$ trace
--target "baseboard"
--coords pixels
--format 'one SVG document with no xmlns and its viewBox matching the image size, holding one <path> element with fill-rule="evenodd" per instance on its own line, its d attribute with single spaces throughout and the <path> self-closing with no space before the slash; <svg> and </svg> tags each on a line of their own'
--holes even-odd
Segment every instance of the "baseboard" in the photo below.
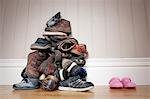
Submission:
<svg viewBox="0 0 150 99">
<path fill-rule="evenodd" d="M 96 85 L 108 85 L 108 83 L 112 76 L 113 77 L 121 77 L 119 78 L 126 77 L 131 77 L 134 82 L 136 82 L 137 85 L 150 85 L 150 58 L 101 58 L 97 59 L 88 59 L 86 64 L 85 67 L 88 73 L 88 75 L 87 79 L 92 82 Z M 0 59 L 0 76 L 1 80 L 0 81 L 0 85 L 11 85 L 14 83 L 18 82 L 22 79 L 20 75 L 21 73 L 21 72 L 26 65 L 27 62 L 26 59 Z"/>
</svg>

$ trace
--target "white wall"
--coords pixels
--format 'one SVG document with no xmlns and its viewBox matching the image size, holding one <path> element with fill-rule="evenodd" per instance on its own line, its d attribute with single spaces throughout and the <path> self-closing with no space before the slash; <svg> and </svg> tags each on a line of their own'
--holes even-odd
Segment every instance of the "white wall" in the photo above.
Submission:
<svg viewBox="0 0 150 99">
<path fill-rule="evenodd" d="M 81 42 L 87 44 L 88 50 L 90 54 L 90 58 L 108 58 L 131 57 L 149 57 L 148 52 L 148 48 L 150 45 L 148 39 L 150 38 L 148 35 L 148 28 L 146 15 L 146 11 L 145 0 L 0 0 L 1 4 L 0 11 L 0 34 L 2 44 L 1 45 L 1 53 L 0 58 L 3 59 L 21 59 L 26 57 L 30 51 L 30 45 L 35 42 L 37 38 L 41 36 L 41 35 L 44 30 L 46 21 L 56 13 L 61 10 L 63 17 L 71 21 L 73 36 Z"/>
<path fill-rule="evenodd" d="M 20 74 L 22 70 L 26 64 L 26 58 L 30 51 L 30 45 L 35 42 L 37 38 L 41 36 L 44 30 L 46 21 L 59 11 L 62 13 L 62 17 L 67 19 L 71 21 L 73 35 L 79 42 L 87 44 L 88 49 L 90 56 L 87 62 L 88 79 L 97 85 L 107 85 L 109 80 L 112 76 L 116 76 L 120 77 L 129 76 L 133 78 L 138 85 L 150 85 L 150 79 L 146 78 L 150 76 L 150 37 L 150 0 L 0 0 L 0 77 L 1 78 L 0 84 L 12 84 L 17 82 L 21 80 Z"/>
<path fill-rule="evenodd" d="M 112 77 L 118 77 L 121 79 L 124 77 L 130 77 L 132 81 L 136 83 L 138 85 L 150 85 L 150 58 L 105 58 L 101 59 L 88 59 L 86 64 L 85 67 L 87 71 L 87 80 L 90 81 L 96 85 L 108 85 L 109 81 Z M 20 77 L 21 72 L 26 65 L 26 59 L 0 59 L 0 85 L 11 85 L 15 83 L 19 82 L 22 80 L 21 75 Z"/>
<path fill-rule="evenodd" d="M 146 11 L 147 12 L 146 15 L 147 15 L 147 20 L 148 20 L 147 23 L 148 24 L 148 29 L 149 29 L 149 43 L 150 43 L 150 0 L 145 0 Z M 149 50 L 150 50 L 150 46 L 149 46 Z M 149 55 L 150 55 L 150 52 L 149 52 Z M 150 45 L 150 44 L 149 44 Z"/>
<path fill-rule="evenodd" d="M 0 55 L 1 57 L 1 51 L 2 47 L 1 49 L 2 42 L 2 38 L 1 37 L 2 37 L 1 33 L 2 35 L 2 15 L 3 17 L 2 12 L 2 0 L 0 0 Z"/>
</svg>

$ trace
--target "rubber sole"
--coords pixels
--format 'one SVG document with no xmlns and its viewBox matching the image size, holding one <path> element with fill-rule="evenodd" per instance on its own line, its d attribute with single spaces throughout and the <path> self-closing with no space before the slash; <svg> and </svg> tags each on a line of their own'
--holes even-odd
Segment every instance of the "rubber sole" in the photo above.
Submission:
<svg viewBox="0 0 150 99">
<path fill-rule="evenodd" d="M 23 88 L 12 87 L 14 88 L 12 89 L 19 90 L 29 90 L 38 89 L 40 87 L 38 86 L 34 88 L 29 87 Z"/>
<path fill-rule="evenodd" d="M 45 32 L 44 31 L 43 36 L 49 36 L 54 35 L 54 36 L 58 35 L 63 36 L 67 36 L 65 33 L 61 32 Z"/>
<path fill-rule="evenodd" d="M 43 47 L 41 46 L 35 45 L 31 45 L 30 49 L 31 48 L 33 50 L 45 50 L 51 47 L 49 46 L 51 45 L 47 45 Z"/>
<path fill-rule="evenodd" d="M 92 86 L 85 88 L 75 88 L 67 87 L 63 87 L 59 86 L 58 89 L 64 91 L 80 91 L 81 92 L 90 90 L 94 88 L 94 86 Z"/>
<path fill-rule="evenodd" d="M 110 87 L 110 89 L 122 89 L 124 87 Z"/>
</svg>

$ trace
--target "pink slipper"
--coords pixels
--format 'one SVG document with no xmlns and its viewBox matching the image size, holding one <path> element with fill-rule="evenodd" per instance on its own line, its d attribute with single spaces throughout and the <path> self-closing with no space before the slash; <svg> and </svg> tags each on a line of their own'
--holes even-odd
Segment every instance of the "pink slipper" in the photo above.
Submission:
<svg viewBox="0 0 150 99">
<path fill-rule="evenodd" d="M 114 77 L 110 79 L 112 80 L 109 81 L 109 87 L 113 89 L 119 89 L 123 88 L 123 85 L 118 77 Z"/>
<path fill-rule="evenodd" d="M 128 77 L 124 77 L 124 79 L 123 77 L 121 81 L 122 83 L 124 88 L 131 89 L 132 89 L 136 88 L 136 84 L 130 80 L 132 79 Z"/>
</svg>

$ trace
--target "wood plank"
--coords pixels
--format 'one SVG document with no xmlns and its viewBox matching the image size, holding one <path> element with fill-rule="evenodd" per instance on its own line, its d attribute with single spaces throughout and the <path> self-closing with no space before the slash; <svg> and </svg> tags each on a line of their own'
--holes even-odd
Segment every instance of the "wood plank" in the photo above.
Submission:
<svg viewBox="0 0 150 99">
<path fill-rule="evenodd" d="M 0 86 L 0 98 L 3 99 L 12 99 L 13 96 L 13 99 L 46 99 L 101 99 L 99 98 L 106 99 L 149 99 L 150 97 L 150 86 L 137 86 L 136 90 L 134 89 L 109 89 L 109 87 L 107 86 L 95 86 L 95 88 L 90 91 L 84 92 L 80 92 L 62 91 L 58 91 L 58 90 L 50 92 L 48 91 L 43 91 L 42 89 L 30 90 L 14 90 L 13 91 L 12 86 Z"/>
<path fill-rule="evenodd" d="M 134 30 L 135 38 L 135 42 L 136 50 L 135 48 L 136 53 L 136 57 L 147 57 L 148 55 L 148 43 L 149 45 L 148 40 L 148 29 L 146 21 L 147 21 L 146 18 L 146 13 L 145 9 L 146 10 L 144 6 L 145 6 L 144 3 L 144 1 L 142 0 L 132 0 L 132 4 L 133 14 L 134 28 L 133 26 Z"/>
<path fill-rule="evenodd" d="M 106 18 L 106 30 L 107 40 L 106 38 L 107 42 L 106 40 L 107 44 L 107 49 L 106 47 L 107 53 L 107 57 L 120 57 L 120 39 L 119 24 L 119 18 L 118 14 L 119 16 L 118 9 L 119 11 L 118 6 L 118 0 L 105 0 L 105 4 Z"/>
</svg>

